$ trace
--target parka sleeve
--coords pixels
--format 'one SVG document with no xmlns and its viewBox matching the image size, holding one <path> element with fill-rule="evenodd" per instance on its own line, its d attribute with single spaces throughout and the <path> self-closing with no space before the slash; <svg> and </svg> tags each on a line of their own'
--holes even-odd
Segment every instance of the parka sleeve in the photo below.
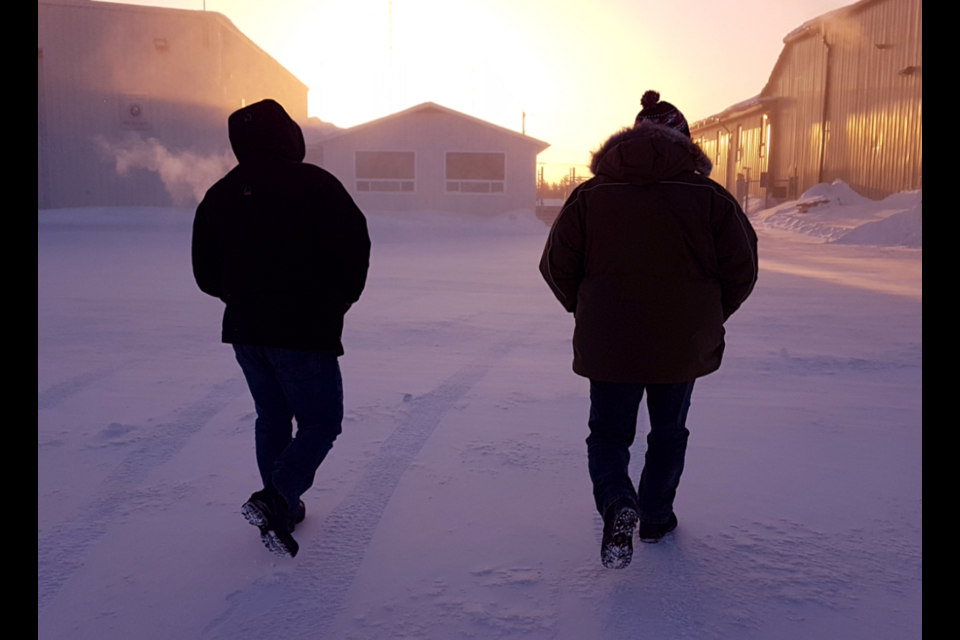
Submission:
<svg viewBox="0 0 960 640">
<path fill-rule="evenodd" d="M 359 299 L 364 288 L 368 271 L 371 242 L 369 236 L 366 219 L 349 194 L 339 181 L 333 180 L 329 188 L 329 193 L 335 213 L 335 226 L 334 241 L 331 247 L 334 254 L 334 263 L 341 295 L 346 305 L 351 305 Z"/>
<path fill-rule="evenodd" d="M 725 321 L 735 312 L 752 292 L 757 280 L 758 272 L 757 236 L 751 224 L 735 199 L 728 195 L 722 199 L 717 208 L 719 213 L 713 231 L 717 258 L 718 274 L 722 290 L 722 308 Z"/>
<path fill-rule="evenodd" d="M 208 208 L 209 204 L 206 198 L 200 204 L 195 215 L 193 226 L 191 254 L 194 277 L 201 291 L 215 297 L 222 298 L 221 262 L 220 251 L 212 225 Z"/>
<path fill-rule="evenodd" d="M 554 294 L 566 310 L 572 313 L 576 311 L 579 287 L 584 278 L 585 270 L 584 256 L 585 252 L 585 242 L 579 188 L 572 193 L 552 226 L 540 263 L 540 272 Z"/>
</svg>

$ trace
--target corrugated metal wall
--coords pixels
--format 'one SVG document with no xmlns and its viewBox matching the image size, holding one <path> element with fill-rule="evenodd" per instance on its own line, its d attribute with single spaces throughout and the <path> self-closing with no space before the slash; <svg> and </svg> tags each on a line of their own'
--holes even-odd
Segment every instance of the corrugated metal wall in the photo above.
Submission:
<svg viewBox="0 0 960 640">
<path fill-rule="evenodd" d="M 225 119 L 233 109 L 268 96 L 277 99 L 297 118 L 307 118 L 307 87 L 239 32 L 227 19 L 216 13 L 163 9 L 99 2 L 75 3 L 46 0 L 38 3 L 38 208 L 95 205 L 169 205 L 173 200 L 156 172 L 140 168 L 118 176 L 114 159 L 104 148 L 156 139 L 166 151 L 209 156 L 229 151 Z"/>
<path fill-rule="evenodd" d="M 794 198 L 820 181 L 821 136 L 824 113 L 824 90 L 826 75 L 826 50 L 819 38 L 810 36 L 789 43 L 780 58 L 763 95 L 779 98 L 772 113 L 775 143 L 772 148 L 775 181 L 780 184 L 786 183 L 788 187 L 786 197 Z"/>
<path fill-rule="evenodd" d="M 763 182 L 749 185 L 749 194 L 793 198 L 818 183 L 842 179 L 866 197 L 880 198 L 898 191 L 922 188 L 922 0 L 865 0 L 808 23 L 785 38 L 785 47 L 760 98 L 769 121 L 765 124 L 735 114 L 721 115 L 694 124 L 692 134 L 709 146 L 722 129 L 733 134 L 737 160 L 727 165 L 739 175 L 751 164 L 768 172 Z M 714 178 L 734 193 L 737 186 L 732 176 L 718 165 Z M 722 151 L 719 145 L 710 148 L 717 158 Z"/>
<path fill-rule="evenodd" d="M 831 22 L 826 34 L 834 53 L 835 65 L 831 71 L 828 104 L 828 132 L 823 179 L 828 181 L 840 177 L 866 196 L 875 197 L 906 189 L 922 188 L 922 0 L 886 0 L 874 2 L 845 20 Z"/>
<path fill-rule="evenodd" d="M 715 165 L 711 177 L 743 202 L 747 196 L 764 197 L 769 173 L 771 125 L 767 105 L 758 103 L 748 108 L 722 117 L 713 118 L 710 123 L 698 123 L 691 132 L 693 137 Z"/>
<path fill-rule="evenodd" d="M 922 188 L 922 0 L 866 0 L 787 39 L 787 45 L 763 95 L 780 98 L 778 118 L 786 131 L 793 130 L 781 149 L 782 169 L 796 175 L 803 190 L 820 181 L 843 180 L 867 197 L 881 197 L 897 191 Z"/>
</svg>

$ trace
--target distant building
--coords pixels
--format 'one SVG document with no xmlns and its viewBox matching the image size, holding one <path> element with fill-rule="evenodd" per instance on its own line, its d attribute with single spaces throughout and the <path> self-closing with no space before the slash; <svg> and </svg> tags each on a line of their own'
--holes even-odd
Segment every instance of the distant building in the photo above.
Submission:
<svg viewBox="0 0 960 640">
<path fill-rule="evenodd" d="M 268 97 L 278 100 L 296 120 L 307 120 L 307 87 L 242 33 L 223 15 L 210 12 L 168 9 L 82 0 L 38 0 L 38 208 L 96 205 L 169 205 L 172 200 L 157 171 L 140 168 L 118 176 L 110 148 L 154 139 L 157 153 L 224 154 L 229 148 L 226 127 L 227 115 L 241 106 Z"/>
<path fill-rule="evenodd" d="M 784 38 L 785 47 L 760 95 L 691 125 L 691 134 L 715 163 L 714 178 L 742 199 L 748 194 L 773 199 L 793 198 L 817 183 L 842 179 L 864 196 L 878 199 L 895 192 L 922 188 L 922 0 L 862 0 L 805 23 Z"/>
<path fill-rule="evenodd" d="M 550 144 L 433 103 L 427 102 L 379 119 L 340 131 L 308 146 L 307 161 L 324 167 L 340 179 L 362 209 L 374 211 L 438 211 L 490 215 L 521 209 L 533 210 L 536 203 L 536 156 Z"/>
</svg>

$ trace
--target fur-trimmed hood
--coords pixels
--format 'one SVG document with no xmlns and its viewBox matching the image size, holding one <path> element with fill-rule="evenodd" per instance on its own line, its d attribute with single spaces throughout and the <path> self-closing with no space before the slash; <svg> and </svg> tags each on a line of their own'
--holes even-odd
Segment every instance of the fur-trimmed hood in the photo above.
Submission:
<svg viewBox="0 0 960 640">
<path fill-rule="evenodd" d="M 713 163 L 692 140 L 678 131 L 648 122 L 644 122 L 635 127 L 623 129 L 606 140 L 593 154 L 590 168 L 594 175 L 604 175 L 619 181 L 641 184 L 651 184 L 674 177 L 686 171 L 695 171 L 706 177 L 710 175 Z"/>
</svg>

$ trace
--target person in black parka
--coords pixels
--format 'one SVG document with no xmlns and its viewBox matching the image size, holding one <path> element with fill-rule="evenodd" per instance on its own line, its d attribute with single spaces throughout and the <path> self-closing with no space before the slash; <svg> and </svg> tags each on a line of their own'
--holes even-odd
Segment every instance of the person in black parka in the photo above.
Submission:
<svg viewBox="0 0 960 640">
<path fill-rule="evenodd" d="M 195 278 L 201 290 L 225 302 L 221 340 L 232 344 L 256 405 L 256 453 L 263 489 L 254 493 L 241 510 L 248 521 L 259 527 L 264 544 L 278 555 L 295 555 L 299 546 L 290 534 L 306 512 L 300 496 L 313 484 L 314 474 L 340 432 L 343 411 L 341 378 L 337 357 L 344 354 L 341 338 L 344 314 L 361 295 L 368 271 L 370 244 L 365 218 L 339 181 L 325 170 L 303 162 L 305 146 L 301 130 L 276 101 L 265 100 L 235 111 L 228 119 L 230 141 L 239 164 L 207 192 L 196 213 L 193 231 L 192 258 Z M 297 417 L 297 434 L 293 437 L 292 418 Z"/>
<path fill-rule="evenodd" d="M 625 568 L 632 557 L 632 534 L 638 520 L 641 541 L 656 542 L 678 525 L 672 504 L 682 471 L 688 434 L 685 422 L 695 379 L 718 369 L 724 349 L 724 324 L 751 293 L 757 278 L 757 236 L 734 198 L 710 178 L 711 162 L 689 136 L 686 120 L 673 105 L 658 102 L 659 94 L 648 92 L 635 126 L 612 135 L 592 156 L 593 178 L 578 186 L 568 198 L 550 233 L 539 269 L 563 307 L 575 315 L 573 371 L 590 379 L 588 458 L 596 505 L 605 522 L 601 558 L 605 567 Z M 629 448 L 635 437 L 638 406 L 646 391 L 651 428 L 639 489 L 635 490 L 628 474 Z"/>
</svg>

